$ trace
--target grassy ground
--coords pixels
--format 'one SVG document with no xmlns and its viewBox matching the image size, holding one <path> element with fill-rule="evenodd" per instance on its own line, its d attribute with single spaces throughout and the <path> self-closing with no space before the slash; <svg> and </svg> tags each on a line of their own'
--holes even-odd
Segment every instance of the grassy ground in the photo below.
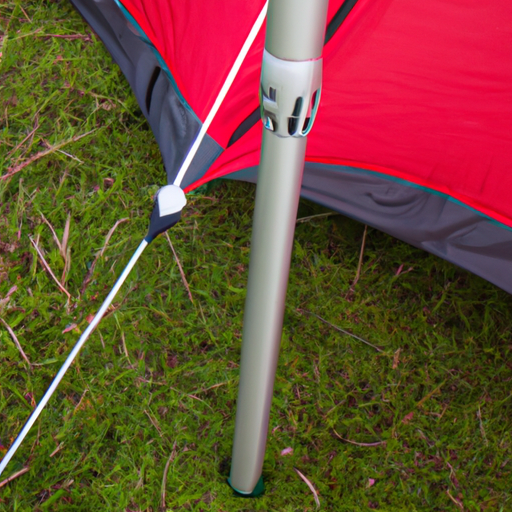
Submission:
<svg viewBox="0 0 512 512">
<path fill-rule="evenodd" d="M 320 217 L 298 224 L 279 367 L 264 470 L 267 493 L 254 501 L 236 498 L 225 482 L 229 469 L 254 188 L 248 184 L 226 183 L 190 199 L 183 221 L 169 234 L 190 288 L 189 296 L 168 240 L 161 236 L 146 252 L 2 478 L 29 467 L 28 471 L 0 488 L 0 511 L 73 511 L 244 510 L 315 511 L 315 497 L 295 468 L 313 484 L 323 510 L 512 510 L 512 418 L 511 297 L 483 280 L 379 232 L 368 228 L 360 279 L 354 286 L 364 226 L 342 217 Z M 2 175 L 13 174 L 0 182 L 0 445 L 8 447 L 144 234 L 154 192 L 165 182 L 158 149 L 122 76 L 100 43 L 67 2 L 5 2 L 0 5 L 0 156 Z M 305 202 L 300 205 L 299 218 L 322 213 L 322 209 Z M 364 338 L 377 348 L 337 331 L 335 325 Z M 57 280 L 49 275 L 36 251 L 37 246 Z"/>
</svg>

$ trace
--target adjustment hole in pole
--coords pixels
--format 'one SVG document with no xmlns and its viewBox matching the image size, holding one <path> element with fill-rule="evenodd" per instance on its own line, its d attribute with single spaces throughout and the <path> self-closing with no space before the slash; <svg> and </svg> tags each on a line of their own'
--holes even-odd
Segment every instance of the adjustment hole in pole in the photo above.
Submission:
<svg viewBox="0 0 512 512">
<path fill-rule="evenodd" d="M 289 118 L 288 119 L 288 131 L 289 135 L 293 136 L 297 134 L 299 122 L 299 119 L 295 117 L 291 117 Z"/>
<path fill-rule="evenodd" d="M 303 103 L 303 99 L 302 97 L 298 97 L 296 100 L 292 114 L 292 116 L 297 117 L 299 117 L 302 109 Z"/>
</svg>

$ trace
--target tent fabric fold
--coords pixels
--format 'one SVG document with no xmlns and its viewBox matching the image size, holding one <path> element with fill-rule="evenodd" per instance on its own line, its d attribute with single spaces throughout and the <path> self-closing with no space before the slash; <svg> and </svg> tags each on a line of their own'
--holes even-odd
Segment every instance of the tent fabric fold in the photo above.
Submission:
<svg viewBox="0 0 512 512">
<path fill-rule="evenodd" d="M 334 27 L 337 14 L 344 12 L 344 20 L 331 31 L 324 48 L 324 78 L 321 104 L 315 125 L 309 137 L 302 195 L 449 260 L 512 292 L 512 199 L 512 3 L 505 0 L 491 2 L 434 0 L 424 3 L 397 0 L 369 1 L 330 1 L 328 19 Z M 71 0 L 105 44 L 127 78 L 159 144 L 169 183 L 175 178 L 264 2 L 239 3 L 232 0 L 185 2 L 167 0 Z M 259 83 L 265 28 L 261 28 L 239 72 L 181 184 L 187 191 L 218 177 L 255 181 L 260 152 L 262 127 L 254 113 L 259 107 Z"/>
</svg>

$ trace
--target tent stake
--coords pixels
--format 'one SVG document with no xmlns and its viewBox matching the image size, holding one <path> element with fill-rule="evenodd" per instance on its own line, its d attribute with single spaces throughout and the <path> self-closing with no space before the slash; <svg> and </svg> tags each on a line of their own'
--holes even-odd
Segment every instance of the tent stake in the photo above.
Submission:
<svg viewBox="0 0 512 512">
<path fill-rule="evenodd" d="M 258 177 L 250 259 L 248 288 L 245 306 L 239 392 L 238 396 L 232 465 L 229 483 L 236 492 L 247 496 L 256 495 L 264 491 L 261 475 L 265 451 L 270 409 L 281 337 L 286 293 L 307 140 L 306 136 L 311 128 L 319 101 L 321 82 L 321 60 L 326 22 L 327 0 L 270 0 L 269 5 L 265 50 L 262 69 L 261 88 L 262 114 L 264 127 L 261 157 Z"/>
</svg>

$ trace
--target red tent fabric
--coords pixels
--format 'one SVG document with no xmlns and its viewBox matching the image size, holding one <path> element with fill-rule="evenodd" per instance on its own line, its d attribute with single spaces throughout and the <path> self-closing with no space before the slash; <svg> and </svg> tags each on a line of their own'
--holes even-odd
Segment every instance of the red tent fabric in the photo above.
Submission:
<svg viewBox="0 0 512 512">
<path fill-rule="evenodd" d="M 307 160 L 329 164 L 349 165 L 397 177 L 451 196 L 512 228 L 512 172 L 503 172 L 512 168 L 512 2 L 493 5 L 473 1 L 457 2 L 438 1 L 420 5 L 403 0 L 384 2 L 361 1 L 325 49 L 325 73 L 321 107 L 308 143 Z M 251 132 L 245 145 L 227 150 L 204 177 L 211 179 L 258 163 L 261 131 L 259 126 Z M 454 31 L 454 26 L 463 28 L 462 32 Z"/>
</svg>

